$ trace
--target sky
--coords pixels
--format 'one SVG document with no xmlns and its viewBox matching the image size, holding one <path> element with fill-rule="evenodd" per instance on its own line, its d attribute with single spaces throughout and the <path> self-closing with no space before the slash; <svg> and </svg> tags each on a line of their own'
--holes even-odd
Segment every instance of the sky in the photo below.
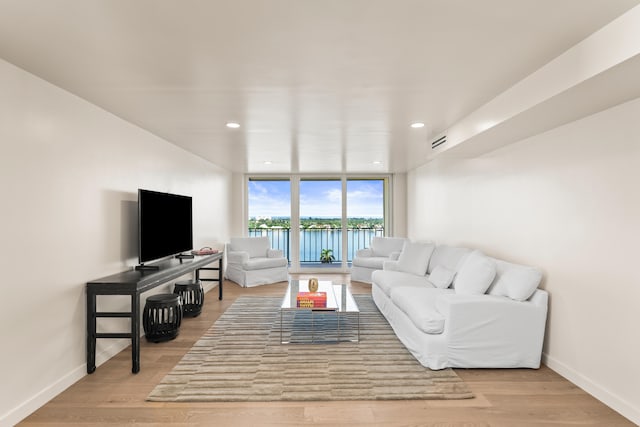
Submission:
<svg viewBox="0 0 640 427">
<path fill-rule="evenodd" d="M 341 217 L 341 181 L 314 181 L 300 180 L 300 217 L 328 217 L 337 218 Z M 277 216 L 290 217 L 290 181 L 249 181 L 248 199 L 249 203 L 249 217 L 264 216 Z M 347 217 L 383 218 L 383 180 L 347 180 Z"/>
</svg>

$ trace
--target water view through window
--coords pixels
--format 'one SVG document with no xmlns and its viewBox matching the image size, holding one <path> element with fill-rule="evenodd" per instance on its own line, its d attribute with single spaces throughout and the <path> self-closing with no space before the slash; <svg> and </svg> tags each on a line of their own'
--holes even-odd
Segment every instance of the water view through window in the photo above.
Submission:
<svg viewBox="0 0 640 427">
<path fill-rule="evenodd" d="M 269 236 L 272 247 L 283 250 L 288 259 L 292 262 L 294 251 L 302 267 L 309 266 L 330 265 L 339 267 L 343 261 L 351 262 L 356 251 L 368 246 L 372 236 L 384 236 L 384 195 L 385 179 L 346 179 L 346 215 L 343 219 L 343 184 L 341 179 L 300 179 L 297 192 L 292 191 L 292 183 L 289 179 L 277 180 L 250 179 L 248 183 L 248 229 L 250 236 Z M 298 248 L 292 248 L 291 211 L 292 203 L 297 203 L 299 215 L 299 231 Z"/>
</svg>

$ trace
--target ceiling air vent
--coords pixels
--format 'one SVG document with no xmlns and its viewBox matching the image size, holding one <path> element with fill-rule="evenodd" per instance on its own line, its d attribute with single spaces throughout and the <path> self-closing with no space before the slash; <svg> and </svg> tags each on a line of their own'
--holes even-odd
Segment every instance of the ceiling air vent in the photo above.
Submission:
<svg viewBox="0 0 640 427">
<path fill-rule="evenodd" d="M 432 140 L 431 146 L 433 150 L 446 142 L 446 135 L 444 135 L 440 137 L 433 141 Z"/>
</svg>

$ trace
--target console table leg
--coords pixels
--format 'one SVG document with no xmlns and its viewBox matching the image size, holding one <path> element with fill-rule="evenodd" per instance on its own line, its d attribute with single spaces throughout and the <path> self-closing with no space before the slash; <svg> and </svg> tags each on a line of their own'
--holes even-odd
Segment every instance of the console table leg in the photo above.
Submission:
<svg viewBox="0 0 640 427">
<path fill-rule="evenodd" d="M 86 337 L 86 350 L 87 372 L 89 374 L 93 373 L 96 369 L 95 361 L 96 355 L 96 295 L 92 292 L 87 290 L 86 299 L 87 297 L 86 306 L 87 332 Z"/>
<path fill-rule="evenodd" d="M 132 372 L 137 374 L 140 370 L 140 300 L 140 296 L 137 292 L 131 295 L 131 329 L 132 351 Z"/>
<path fill-rule="evenodd" d="M 217 262 L 219 262 L 218 274 L 219 290 L 219 300 L 223 300 L 223 266 L 222 259 L 221 259 Z"/>
</svg>

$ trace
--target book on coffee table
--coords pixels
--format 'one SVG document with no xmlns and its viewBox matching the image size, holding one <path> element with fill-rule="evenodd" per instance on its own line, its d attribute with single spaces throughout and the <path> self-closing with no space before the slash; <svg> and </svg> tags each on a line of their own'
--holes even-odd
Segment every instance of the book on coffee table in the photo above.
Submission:
<svg viewBox="0 0 640 427">
<path fill-rule="evenodd" d="M 327 292 L 298 292 L 297 297 L 297 302 L 296 306 L 299 308 L 327 308 Z"/>
</svg>

